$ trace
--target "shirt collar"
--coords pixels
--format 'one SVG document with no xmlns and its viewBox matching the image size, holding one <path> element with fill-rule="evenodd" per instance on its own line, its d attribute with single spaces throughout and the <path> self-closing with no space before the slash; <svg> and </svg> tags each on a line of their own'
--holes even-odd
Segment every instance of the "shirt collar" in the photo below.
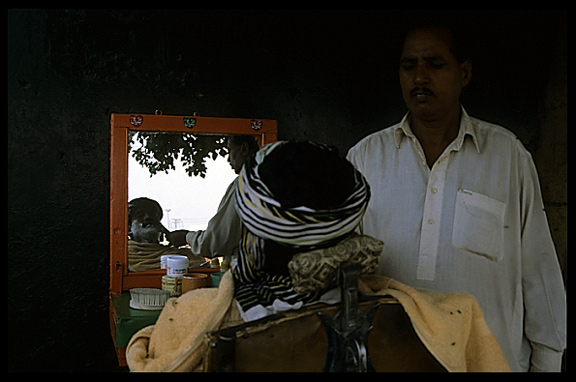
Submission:
<svg viewBox="0 0 576 382">
<path fill-rule="evenodd" d="M 463 144 L 466 135 L 470 135 L 479 155 L 481 150 L 475 130 L 471 120 L 464 107 L 461 107 L 462 112 L 459 132 L 456 138 L 456 145 L 455 150 L 459 151 Z M 404 135 L 411 138 L 415 138 L 410 126 L 409 119 L 409 111 L 403 118 L 399 124 L 395 129 L 394 136 L 396 148 L 400 148 L 401 141 Z"/>
</svg>

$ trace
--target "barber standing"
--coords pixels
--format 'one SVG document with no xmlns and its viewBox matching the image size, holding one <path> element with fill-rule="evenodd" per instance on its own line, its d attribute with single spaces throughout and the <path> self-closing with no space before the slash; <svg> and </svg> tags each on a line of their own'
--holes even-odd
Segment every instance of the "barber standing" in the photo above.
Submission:
<svg viewBox="0 0 576 382">
<path fill-rule="evenodd" d="M 470 117 L 459 102 L 461 91 L 470 82 L 472 71 L 471 61 L 460 55 L 459 39 L 447 27 L 430 26 L 411 29 L 404 41 L 399 71 L 402 94 L 409 111 L 401 122 L 364 138 L 349 151 L 348 158 L 367 178 L 373 195 L 362 223 L 363 233 L 384 241 L 385 245 L 380 260 L 378 272 L 412 286 L 445 292 L 462 291 L 473 294 L 483 309 L 487 323 L 499 342 L 513 371 L 559 371 L 566 342 L 566 317 L 565 292 L 560 269 L 547 222 L 535 166 L 529 153 L 511 132 L 501 127 Z"/>
<path fill-rule="evenodd" d="M 230 257 L 236 253 L 242 233 L 242 224 L 235 208 L 235 196 L 238 180 L 237 177 L 228 187 L 215 215 L 209 220 L 206 230 L 191 231 L 183 230 L 174 231 L 166 235 L 171 244 L 178 247 L 187 244 L 195 255 L 209 258 L 224 257 L 230 261 Z M 259 147 L 254 137 L 247 135 L 230 135 L 228 139 L 228 148 L 229 152 L 228 161 L 236 174 L 239 174 L 245 162 L 257 152 Z"/>
</svg>

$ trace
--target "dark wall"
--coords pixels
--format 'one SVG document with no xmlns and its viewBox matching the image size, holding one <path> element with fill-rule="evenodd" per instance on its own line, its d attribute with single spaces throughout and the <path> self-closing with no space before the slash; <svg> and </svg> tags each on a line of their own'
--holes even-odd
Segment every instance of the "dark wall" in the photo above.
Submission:
<svg viewBox="0 0 576 382">
<path fill-rule="evenodd" d="M 153 113 L 158 109 L 169 114 L 278 119 L 280 139 L 312 139 L 333 143 L 344 152 L 363 136 L 397 122 L 405 112 L 397 79 L 397 48 L 401 26 L 415 15 L 411 12 L 384 11 L 48 11 L 8 10 L 8 329 L 9 371 L 117 371 L 108 325 L 109 125 L 110 113 Z M 463 98 L 469 114 L 504 125 L 513 131 L 534 151 L 541 133 L 537 110 L 554 64 L 552 44 L 558 35 L 556 25 L 567 17 L 564 12 L 459 12 L 450 14 L 468 24 L 478 37 L 473 80 Z"/>
</svg>

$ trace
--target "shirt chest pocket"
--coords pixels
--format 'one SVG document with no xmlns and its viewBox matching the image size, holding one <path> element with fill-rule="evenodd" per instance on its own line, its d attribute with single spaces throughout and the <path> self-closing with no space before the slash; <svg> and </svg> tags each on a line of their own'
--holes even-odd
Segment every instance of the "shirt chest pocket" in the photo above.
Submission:
<svg viewBox="0 0 576 382">
<path fill-rule="evenodd" d="M 503 250 L 504 218 L 507 204 L 479 193 L 460 189 L 457 194 L 456 201 L 452 243 L 455 247 L 463 251 L 482 256 L 494 261 L 500 260 L 503 255 Z"/>
</svg>

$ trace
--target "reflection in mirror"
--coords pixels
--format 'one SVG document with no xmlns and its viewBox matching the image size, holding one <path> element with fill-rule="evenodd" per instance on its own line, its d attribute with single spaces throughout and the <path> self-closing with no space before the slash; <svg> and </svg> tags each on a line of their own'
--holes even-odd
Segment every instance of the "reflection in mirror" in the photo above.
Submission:
<svg viewBox="0 0 576 382">
<path fill-rule="evenodd" d="M 110 169 L 110 290 L 112 295 L 117 295 L 132 288 L 161 288 L 162 277 L 167 272 L 162 269 L 152 269 L 143 271 L 131 272 L 129 268 L 128 251 L 129 224 L 128 207 L 129 198 L 128 191 L 128 164 L 130 156 L 129 150 L 130 142 L 135 135 L 130 136 L 130 132 L 152 132 L 179 133 L 180 137 L 176 142 L 182 143 L 184 139 L 180 133 L 193 133 L 202 137 L 209 136 L 232 136 L 234 141 L 237 137 L 251 137 L 260 145 L 277 141 L 277 121 L 267 119 L 231 118 L 147 114 L 141 115 L 112 113 L 110 119 L 111 132 Z M 223 257 L 222 243 L 229 244 L 233 242 L 238 245 L 237 235 L 232 235 L 231 224 L 213 224 L 214 219 L 223 212 L 219 205 L 218 212 L 210 220 L 204 233 L 218 231 L 216 235 L 198 235 L 197 239 L 201 236 L 213 245 L 207 246 L 209 255 L 200 254 L 201 257 Z M 165 210 L 169 207 L 161 205 L 162 217 L 159 222 L 166 222 L 165 226 L 168 230 L 166 219 L 169 219 L 172 231 L 164 236 L 174 236 L 168 240 L 175 244 L 175 233 L 185 232 L 183 243 L 190 242 L 198 244 L 201 240 L 189 240 L 188 231 L 172 227 L 172 219 L 176 217 L 172 211 L 168 214 Z M 169 173 L 175 172 L 177 167 L 176 163 L 181 162 L 182 151 L 173 147 L 171 151 L 175 170 L 170 167 Z M 228 142 L 220 142 L 220 149 L 215 156 L 226 155 Z M 207 151 L 206 166 L 211 163 L 214 152 Z M 234 190 L 238 180 L 231 182 L 228 191 Z M 160 170 L 151 179 L 165 174 L 165 170 Z M 235 212 L 235 208 L 229 203 L 226 211 Z M 157 150 L 150 150 L 150 159 L 157 158 L 153 153 Z M 140 193 L 132 198 L 147 197 L 145 193 Z M 205 178 L 210 176 L 210 169 L 207 170 Z M 135 139 L 133 145 L 142 145 Z M 164 161 L 165 157 L 159 155 L 159 159 Z M 182 162 L 185 171 L 188 166 Z M 170 188 L 183 188 L 174 185 Z M 199 174 L 203 171 L 197 166 Z M 232 195 L 229 191 L 224 195 Z M 174 158 L 178 152 L 178 159 Z M 193 166 L 192 173 L 196 172 Z M 217 229 L 211 230 L 214 225 Z M 147 237 L 146 232 L 141 233 Z M 237 163 L 231 160 L 231 164 Z"/>
<path fill-rule="evenodd" d="M 228 150 L 225 137 L 221 136 L 178 133 L 130 131 L 129 138 L 128 181 L 128 235 L 128 262 L 130 271 L 140 271 L 160 268 L 160 256 L 165 255 L 176 254 L 188 256 L 191 267 L 196 267 L 205 262 L 204 257 L 193 254 L 188 246 L 179 247 L 165 240 L 169 232 L 179 230 L 194 231 L 205 230 L 209 221 L 215 214 L 228 187 L 237 178 L 227 159 Z"/>
</svg>

